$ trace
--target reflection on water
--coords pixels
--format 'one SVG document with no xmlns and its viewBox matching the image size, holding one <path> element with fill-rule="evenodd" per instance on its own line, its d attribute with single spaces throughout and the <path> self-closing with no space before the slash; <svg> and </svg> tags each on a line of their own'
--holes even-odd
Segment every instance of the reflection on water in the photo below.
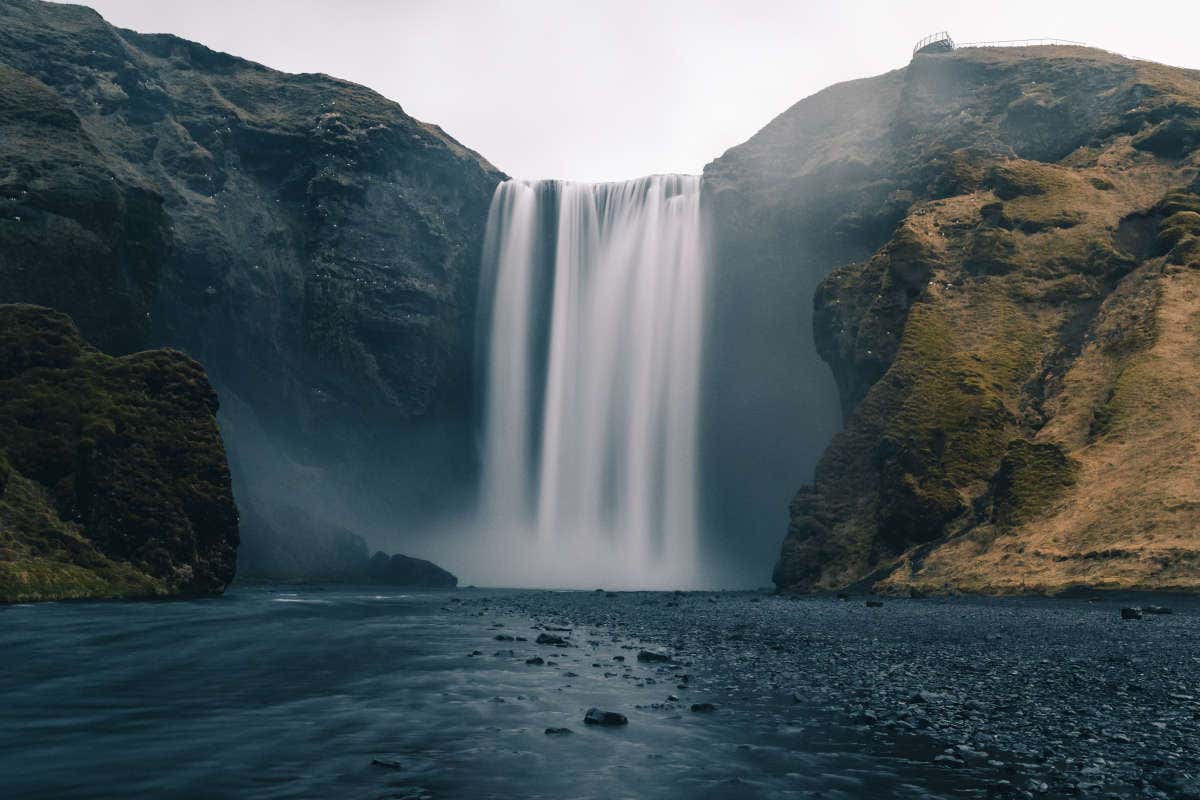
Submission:
<svg viewBox="0 0 1200 800">
<path fill-rule="evenodd" d="M 725 707 L 712 716 L 660 705 L 674 689 L 670 668 L 639 664 L 611 632 L 569 649 L 537 647 L 528 620 L 466 610 L 451 599 L 479 597 L 484 592 L 379 593 L 379 589 L 330 591 L 238 587 L 220 599 L 155 603 L 60 603 L 14 606 L 0 612 L 0 797 L 477 798 L 819 798 L 974 796 L 938 789 L 926 769 L 909 762 L 862 753 L 851 731 L 833 729 L 797 708 L 761 709 Z M 585 727 L 581 717 L 590 706 L 622 711 L 631 723 L 617 730 Z M 547 727 L 571 727 L 571 735 L 547 736 Z M 539 666 L 524 663 L 535 651 L 548 661 Z M 687 667 L 701 676 L 704 664 Z"/>
</svg>

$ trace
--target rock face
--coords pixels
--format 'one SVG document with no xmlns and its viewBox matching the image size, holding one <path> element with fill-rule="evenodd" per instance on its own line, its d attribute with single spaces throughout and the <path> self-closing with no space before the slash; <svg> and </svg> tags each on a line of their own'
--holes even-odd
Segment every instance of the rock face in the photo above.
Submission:
<svg viewBox="0 0 1200 800">
<path fill-rule="evenodd" d="M 177 351 L 153 350 L 113 359 L 88 346 L 67 316 L 49 309 L 25 305 L 0 305 L 0 601 L 220 593 L 234 577 L 239 525 L 224 450 L 216 423 L 217 399 L 199 364 Z"/>
<path fill-rule="evenodd" d="M 0 11 L 0 300 L 45 304 L 72 314 L 90 343 L 118 354 L 165 343 L 202 361 L 225 400 L 223 418 L 240 498 L 269 495 L 282 478 L 255 479 L 275 465 L 300 465 L 307 487 L 321 486 L 325 495 L 388 486 L 399 507 L 378 509 L 379 516 L 435 515 L 438 499 L 458 500 L 449 487 L 470 471 L 471 443 L 468 426 L 476 273 L 489 200 L 501 173 L 436 127 L 413 119 L 394 103 L 362 87 L 322 75 L 287 75 L 168 35 L 144 35 L 112 27 L 93 11 L 79 6 L 9 0 Z M 248 428 L 263 434 L 250 453 L 239 434 Z"/>
<path fill-rule="evenodd" d="M 817 238 L 854 261 L 828 274 L 816 292 L 813 323 L 816 344 L 837 380 L 846 423 L 818 463 L 814 483 L 797 493 L 774 581 L 785 590 L 830 589 L 864 581 L 883 591 L 1055 592 L 1076 585 L 1111 588 L 1194 589 L 1200 586 L 1200 452 L 1195 443 L 1200 424 L 1200 181 L 1200 74 L 1082 48 L 1038 47 L 918 55 L 907 68 L 874 79 L 836 86 L 801 103 L 709 168 L 715 190 L 743 203 L 749 219 L 790 219 L 810 209 L 830 232 Z M 812 220 L 797 223 L 797 236 L 806 235 Z"/>
</svg>

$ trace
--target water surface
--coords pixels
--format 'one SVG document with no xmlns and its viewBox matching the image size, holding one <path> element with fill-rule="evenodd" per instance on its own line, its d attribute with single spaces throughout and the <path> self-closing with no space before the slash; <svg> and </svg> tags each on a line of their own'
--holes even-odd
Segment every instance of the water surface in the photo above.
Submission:
<svg viewBox="0 0 1200 800">
<path fill-rule="evenodd" d="M 235 587 L 222 598 L 154 603 L 54 603 L 14 606 L 0 611 L 0 796 L 8 798 L 179 797 L 298 798 L 848 798 L 981 796 L 968 780 L 892 754 L 873 753 L 862 736 L 791 703 L 727 703 L 721 688 L 735 676 L 706 674 L 704 662 L 667 666 L 637 663 L 638 642 L 615 630 L 578 623 L 568 635 L 576 647 L 539 647 L 531 620 L 511 613 L 512 603 L 491 607 L 484 591 L 415 592 L 346 588 Z M 621 711 L 631 719 L 625 728 L 603 729 L 582 725 L 583 714 L 591 705 Z M 691 713 L 690 702 L 717 701 L 716 714 Z M 571 727 L 569 736 L 548 736 L 546 727 Z M 684 696 L 681 703 L 665 702 L 672 693 Z M 691 684 L 675 688 L 685 671 Z M 536 654 L 548 663 L 526 664 Z"/>
</svg>

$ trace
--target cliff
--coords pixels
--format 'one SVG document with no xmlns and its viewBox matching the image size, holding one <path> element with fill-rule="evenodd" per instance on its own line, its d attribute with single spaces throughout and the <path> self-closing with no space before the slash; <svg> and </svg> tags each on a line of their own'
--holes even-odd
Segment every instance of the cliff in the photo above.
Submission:
<svg viewBox="0 0 1200 800">
<path fill-rule="evenodd" d="M 359 85 L 318 74 L 288 75 L 169 35 L 146 35 L 114 28 L 89 8 L 28 0 L 0 3 L 0 301 L 40 303 L 69 313 L 95 346 L 118 355 L 158 344 L 179 348 L 203 363 L 224 399 L 222 416 L 239 496 L 249 500 L 302 480 L 305 498 L 337 496 L 345 506 L 395 520 L 434 514 L 471 469 L 470 392 L 476 275 L 488 206 L 500 172 L 435 126 L 411 118 L 399 105 Z M 263 434 L 251 447 L 239 435 L 247 429 Z"/>
<path fill-rule="evenodd" d="M 25 305 L 0 305 L 0 601 L 125 597 L 220 593 L 234 577 L 238 529 L 227 464 L 216 422 L 217 399 L 198 363 L 177 351 L 155 350 L 113 358 L 87 346 L 68 317 L 49 309 Z"/>
<path fill-rule="evenodd" d="M 817 464 L 814 482 L 797 493 L 774 579 L 785 591 L 831 589 L 859 583 L 884 591 L 1054 592 L 1074 587 L 1192 590 L 1200 586 L 1200 494 L 1196 374 L 1200 369 L 1200 182 L 1200 74 L 1074 46 L 969 50 L 917 56 L 907 68 L 876 78 L 836 86 L 802 102 L 708 168 L 713 189 L 751 221 L 770 219 L 849 257 L 817 287 L 812 318 L 815 343 L 836 378 L 846 422 Z"/>
</svg>

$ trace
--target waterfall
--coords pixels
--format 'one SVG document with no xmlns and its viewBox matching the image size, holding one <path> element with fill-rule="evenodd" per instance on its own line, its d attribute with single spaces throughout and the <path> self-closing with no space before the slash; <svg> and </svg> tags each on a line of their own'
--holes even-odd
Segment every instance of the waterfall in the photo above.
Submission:
<svg viewBox="0 0 1200 800">
<path fill-rule="evenodd" d="M 696 585 L 698 397 L 705 265 L 697 176 L 666 175 L 605 184 L 508 181 L 496 188 L 488 221 L 481 281 L 480 318 L 483 394 L 481 429 L 482 480 L 481 521 L 491 546 L 487 582 L 555 586 L 605 585 L 634 587 Z"/>
</svg>

